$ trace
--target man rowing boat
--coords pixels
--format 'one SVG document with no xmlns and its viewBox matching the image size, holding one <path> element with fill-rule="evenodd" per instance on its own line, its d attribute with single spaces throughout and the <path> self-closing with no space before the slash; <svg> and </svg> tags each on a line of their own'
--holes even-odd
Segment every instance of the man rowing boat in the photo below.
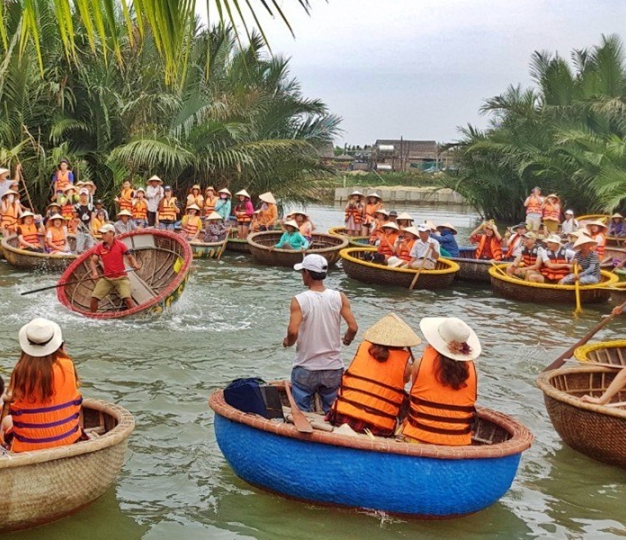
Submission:
<svg viewBox="0 0 626 540">
<path fill-rule="evenodd" d="M 103 241 L 96 246 L 94 253 L 90 260 L 91 273 L 94 280 L 98 280 L 91 297 L 90 310 L 94 314 L 98 308 L 99 301 L 104 298 L 114 289 L 124 301 L 128 310 L 136 306 L 131 296 L 130 283 L 124 264 L 124 257 L 127 257 L 132 268 L 137 270 L 141 267 L 126 245 L 115 237 L 115 227 L 110 224 L 105 224 L 99 231 L 102 235 Z M 103 277 L 99 279 L 97 265 L 100 260 L 103 268 Z"/>
</svg>

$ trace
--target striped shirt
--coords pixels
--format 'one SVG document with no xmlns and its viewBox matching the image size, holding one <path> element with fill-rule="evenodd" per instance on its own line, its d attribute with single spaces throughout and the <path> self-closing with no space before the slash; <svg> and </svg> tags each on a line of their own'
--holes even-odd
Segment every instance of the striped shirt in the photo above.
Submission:
<svg viewBox="0 0 626 540">
<path fill-rule="evenodd" d="M 597 254 L 592 251 L 585 257 L 578 251 L 574 257 L 574 262 L 578 264 L 582 270 L 579 274 L 579 276 L 595 276 L 599 280 L 601 276 L 600 269 L 600 263 Z"/>
</svg>

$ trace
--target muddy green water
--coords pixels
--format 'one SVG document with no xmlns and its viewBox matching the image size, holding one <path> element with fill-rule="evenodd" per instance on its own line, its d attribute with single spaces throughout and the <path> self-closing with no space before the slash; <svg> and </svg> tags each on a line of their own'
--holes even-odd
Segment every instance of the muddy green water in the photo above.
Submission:
<svg viewBox="0 0 626 540">
<path fill-rule="evenodd" d="M 356 510 L 333 509 L 295 502 L 255 489 L 236 477 L 217 448 L 213 428 L 213 414 L 207 407 L 207 396 L 236 377 L 259 375 L 267 379 L 288 377 L 293 350 L 282 349 L 290 298 L 303 289 L 298 272 L 257 266 L 245 256 L 228 254 L 220 261 L 198 261 L 184 295 L 171 313 L 155 321 L 94 322 L 66 312 L 51 291 L 20 297 L 20 292 L 56 283 L 56 276 L 20 272 L 0 262 L 0 368 L 6 380 L 18 356 L 17 330 L 34 316 L 48 316 L 62 325 L 69 350 L 77 366 L 86 396 L 114 401 L 132 411 L 137 423 L 120 479 L 100 500 L 72 517 L 44 527 L 4 536 L 18 540 L 121 539 L 305 539 L 506 538 L 626 538 L 626 472 L 591 461 L 564 446 L 550 425 L 535 380 L 539 372 L 609 311 L 608 305 L 587 309 L 579 319 L 573 319 L 571 307 L 545 306 L 512 302 L 495 296 L 488 287 L 456 284 L 445 291 L 408 293 L 404 290 L 374 287 L 350 280 L 339 267 L 330 274 L 327 285 L 347 293 L 362 331 L 390 310 L 399 314 L 417 330 L 421 316 L 461 316 L 479 333 L 484 351 L 479 363 L 479 404 L 509 413 L 528 426 L 535 436 L 534 446 L 524 454 L 512 489 L 497 504 L 471 517 L 445 521 L 416 521 Z M 465 240 L 475 216 L 462 209 L 405 208 L 416 217 L 450 221 L 460 229 L 459 240 Z M 320 231 L 342 222 L 341 209 L 322 205 L 309 210 Z M 625 317 L 597 336 L 604 339 L 621 338 L 626 327 Z M 344 361 L 350 362 L 358 341 L 344 351 Z"/>
</svg>

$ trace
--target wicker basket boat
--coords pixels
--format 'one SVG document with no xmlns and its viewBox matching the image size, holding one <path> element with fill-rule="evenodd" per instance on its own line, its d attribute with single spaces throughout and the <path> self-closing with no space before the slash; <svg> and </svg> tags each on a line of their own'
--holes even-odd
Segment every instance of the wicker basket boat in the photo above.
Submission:
<svg viewBox="0 0 626 540">
<path fill-rule="evenodd" d="M 250 250 L 247 238 L 245 239 L 239 239 L 237 236 L 237 230 L 236 226 L 231 228 L 231 232 L 226 245 L 226 250 L 232 252 L 249 254 Z"/>
<path fill-rule="evenodd" d="M 229 240 L 227 236 L 223 241 L 210 243 L 195 241 L 189 242 L 194 259 L 219 259 L 223 253 Z"/>
<path fill-rule="evenodd" d="M 7 261 L 10 265 L 20 269 L 50 271 L 61 271 L 68 267 L 78 256 L 74 254 L 59 254 L 37 253 L 18 248 L 18 238 L 15 234 L 1 240 L 2 250 Z M 71 251 L 76 249 L 76 237 L 70 234 L 68 241 Z"/>
<path fill-rule="evenodd" d="M 369 246 L 369 236 L 350 236 L 346 234 L 346 228 L 342 226 L 334 227 L 328 229 L 328 235 L 334 236 L 347 237 L 350 247 L 360 247 Z"/>
<path fill-rule="evenodd" d="M 612 217 L 608 214 L 594 214 L 592 215 L 584 215 L 577 218 L 578 223 L 582 226 L 591 221 L 601 221 L 609 225 Z M 626 244 L 626 238 L 622 237 L 609 236 L 605 236 L 607 248 L 611 247 L 620 247 Z M 609 248 L 606 252 L 607 256 L 608 254 Z"/>
<path fill-rule="evenodd" d="M 279 231 L 270 231 L 264 232 L 254 233 L 248 236 L 248 240 L 251 253 L 256 262 L 267 265 L 276 266 L 290 267 L 302 261 L 304 252 L 291 250 L 270 248 L 277 244 L 283 233 Z M 326 234 L 318 234 L 314 233 L 309 247 L 306 251 L 306 255 L 314 253 L 324 256 L 327 260 L 330 267 L 334 266 L 339 259 L 339 252 L 348 246 L 348 238 Z"/>
<path fill-rule="evenodd" d="M 397 514 L 435 518 L 447 518 L 476 512 L 496 502 L 509 488 L 515 476 L 522 452 L 530 447 L 533 436 L 525 427 L 506 415 L 484 408 L 478 408 L 472 445 L 452 447 L 424 444 L 412 444 L 378 437 L 371 439 L 364 435 L 352 436 L 314 429 L 312 434 L 302 434 L 291 424 L 268 420 L 258 415 L 244 413 L 225 403 L 223 390 L 219 390 L 210 397 L 209 405 L 215 412 L 214 426 L 217 442 L 226 459 L 237 475 L 251 484 L 291 498 L 324 504 L 371 509 Z"/>
<path fill-rule="evenodd" d="M 469 281 L 490 283 L 489 269 L 493 266 L 489 260 L 478 260 L 474 258 L 476 247 L 461 247 L 459 250 L 460 257 L 452 257 L 448 259 L 455 262 L 459 266 L 459 270 L 456 275 L 457 279 Z"/>
<path fill-rule="evenodd" d="M 588 394 L 598 397 L 604 392 L 617 373 L 615 369 L 592 366 L 580 368 L 566 368 L 545 372 L 538 378 L 537 383 L 544 394 L 545 405 L 554 428 L 565 443 L 572 448 L 593 459 L 626 469 L 626 410 L 587 403 L 580 401 L 581 396 Z M 613 396 L 613 402 L 620 402 L 626 400 L 626 389 Z"/>
<path fill-rule="evenodd" d="M 509 276 L 505 274 L 507 263 L 490 267 L 489 272 L 493 290 L 505 297 L 510 299 L 540 303 L 562 303 L 575 305 L 575 285 L 564 285 L 541 283 L 533 283 Z M 619 280 L 613 273 L 602 270 L 602 283 L 594 285 L 579 286 L 581 303 L 585 304 L 607 302 L 611 293 L 606 287 L 615 283 Z"/>
<path fill-rule="evenodd" d="M 97 400 L 85 399 L 83 403 L 84 427 L 87 433 L 92 433 L 92 439 L 66 446 L 0 457 L 0 481 L 3 487 L 3 495 L 0 499 L 0 532 L 28 528 L 57 520 L 86 506 L 98 498 L 114 483 L 123 465 L 128 439 L 134 428 L 134 420 L 130 412 L 116 405 Z"/>
<path fill-rule="evenodd" d="M 609 364 L 618 367 L 626 367 L 626 340 L 614 340 L 616 341 L 599 342 L 583 345 L 574 350 L 574 355 L 576 359 L 582 362 L 586 362 L 600 364 Z"/>
<path fill-rule="evenodd" d="M 376 249 L 356 248 L 349 248 L 341 251 L 342 266 L 347 275 L 361 282 L 382 285 L 396 286 L 408 289 L 416 275 L 416 269 L 394 268 L 370 262 L 364 259 L 365 254 L 376 252 Z M 450 285 L 459 269 L 458 264 L 449 260 L 441 258 L 437 261 L 436 269 L 430 270 L 422 270 L 414 289 L 431 289 L 442 288 Z"/>
<path fill-rule="evenodd" d="M 171 306 L 181 295 L 187 283 L 193 257 L 189 243 L 180 235 L 170 231 L 151 229 L 144 229 L 118 236 L 134 253 L 135 257 L 141 266 L 137 271 L 127 273 L 131 284 L 131 294 L 137 306 L 127 310 L 124 303 L 114 291 L 99 303 L 98 313 L 91 313 L 89 308 L 91 296 L 97 282 L 92 280 L 89 261 L 92 251 L 84 253 L 66 270 L 59 281 L 57 296 L 60 302 L 72 311 L 91 318 L 106 319 L 140 315 L 146 316 L 159 315 Z"/>
</svg>

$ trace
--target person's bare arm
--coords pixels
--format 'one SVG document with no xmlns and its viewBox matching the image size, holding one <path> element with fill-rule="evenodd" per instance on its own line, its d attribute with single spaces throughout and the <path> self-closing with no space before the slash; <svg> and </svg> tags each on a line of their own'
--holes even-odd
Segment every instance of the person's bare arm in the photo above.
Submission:
<svg viewBox="0 0 626 540">
<path fill-rule="evenodd" d="M 283 347 L 289 347 L 295 344 L 297 340 L 300 325 L 302 321 L 303 315 L 299 304 L 295 297 L 291 299 L 290 308 L 290 318 L 287 330 L 287 335 L 283 341 Z"/>
<path fill-rule="evenodd" d="M 584 402 L 603 405 L 609 402 L 611 398 L 622 390 L 626 385 L 626 369 L 621 369 L 605 391 L 599 398 L 596 398 L 585 394 L 580 400 Z"/>
<path fill-rule="evenodd" d="M 130 264 L 133 269 L 137 270 L 142 267 L 141 266 L 136 259 L 132 253 L 128 252 L 126 256 Z"/>
<path fill-rule="evenodd" d="M 97 279 L 98 277 L 97 263 L 99 262 L 99 258 L 97 255 L 93 255 L 90 259 L 89 263 L 90 263 L 91 274 L 93 279 Z"/>
<path fill-rule="evenodd" d="M 411 376 L 411 382 L 414 383 L 416 379 L 419 369 L 421 362 L 421 358 L 417 360 L 416 359 L 414 363 L 413 364 Z"/>
<path fill-rule="evenodd" d="M 341 315 L 344 320 L 347 324 L 348 328 L 343 338 L 343 345 L 349 345 L 353 341 L 358 331 L 358 326 L 350 305 L 350 303 L 347 297 L 344 293 L 340 293 L 342 302 Z"/>
</svg>

